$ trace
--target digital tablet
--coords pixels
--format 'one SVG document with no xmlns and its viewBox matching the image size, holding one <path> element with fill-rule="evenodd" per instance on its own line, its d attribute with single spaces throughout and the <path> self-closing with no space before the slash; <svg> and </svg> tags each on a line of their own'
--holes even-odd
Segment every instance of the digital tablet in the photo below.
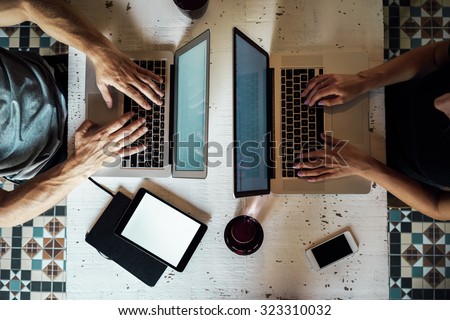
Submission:
<svg viewBox="0 0 450 320">
<path fill-rule="evenodd" d="M 180 272 L 184 270 L 188 262 L 199 244 L 207 229 L 206 225 L 202 223 L 146 190 L 141 188 L 137 193 L 122 217 L 115 230 L 115 234 L 170 267 Z"/>
</svg>

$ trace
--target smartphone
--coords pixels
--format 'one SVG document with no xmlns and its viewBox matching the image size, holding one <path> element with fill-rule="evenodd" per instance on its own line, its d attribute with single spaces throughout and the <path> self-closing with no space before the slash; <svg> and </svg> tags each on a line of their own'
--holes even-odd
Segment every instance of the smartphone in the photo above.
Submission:
<svg viewBox="0 0 450 320">
<path fill-rule="evenodd" d="M 358 246 L 351 232 L 349 231 L 345 231 L 330 239 L 316 245 L 306 250 L 305 254 L 311 265 L 313 269 L 317 271 L 323 269 L 323 268 L 357 252 L 358 250 Z"/>
</svg>

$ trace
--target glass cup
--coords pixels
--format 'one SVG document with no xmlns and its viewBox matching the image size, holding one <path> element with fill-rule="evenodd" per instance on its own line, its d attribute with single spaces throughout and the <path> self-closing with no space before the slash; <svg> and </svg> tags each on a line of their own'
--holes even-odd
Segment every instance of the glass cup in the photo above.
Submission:
<svg viewBox="0 0 450 320">
<path fill-rule="evenodd" d="M 208 0 L 173 0 L 174 2 L 179 8 L 182 13 L 189 18 L 193 19 L 197 19 L 201 17 L 205 13 L 208 6 Z"/>
<path fill-rule="evenodd" d="M 228 223 L 225 229 L 224 236 L 225 242 L 230 250 L 239 255 L 248 255 L 257 251 L 262 244 L 264 236 L 263 230 L 259 222 L 251 216 L 243 215 L 234 218 Z"/>
</svg>

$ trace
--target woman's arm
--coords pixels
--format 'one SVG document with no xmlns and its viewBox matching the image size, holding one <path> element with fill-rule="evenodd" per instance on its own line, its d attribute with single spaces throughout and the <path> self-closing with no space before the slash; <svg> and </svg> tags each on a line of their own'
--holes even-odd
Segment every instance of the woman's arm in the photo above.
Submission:
<svg viewBox="0 0 450 320">
<path fill-rule="evenodd" d="M 358 175 L 376 183 L 413 208 L 437 220 L 450 220 L 450 193 L 446 192 L 440 192 L 388 167 L 372 157 L 366 154 L 344 141 L 323 135 L 326 146 L 323 150 L 313 151 L 307 154 L 303 154 L 300 159 L 300 163 L 295 166 L 299 170 L 297 174 L 300 178 L 305 179 L 310 182 L 315 182 L 347 176 L 354 175 Z"/>
<path fill-rule="evenodd" d="M 74 12 L 64 0 L 0 0 L 0 26 L 4 26 L 16 24 L 26 21 L 32 21 L 52 37 L 57 40 L 82 51 L 91 59 L 96 69 L 97 85 L 108 107 L 112 107 L 113 99 L 108 86 L 113 86 L 127 95 L 147 110 L 151 106 L 141 94 L 142 93 L 157 104 L 161 104 L 163 93 L 154 82 L 162 82 L 161 78 L 146 70 L 139 67 L 120 51 L 88 21 Z"/>
<path fill-rule="evenodd" d="M 303 94 L 306 99 L 306 104 L 312 106 L 316 103 L 325 106 L 330 106 L 342 104 L 349 101 L 358 96 L 371 90 L 423 76 L 432 72 L 449 63 L 450 59 L 448 52 L 450 41 L 443 41 L 434 43 L 412 50 L 371 69 L 360 72 L 354 75 L 345 75 L 327 74 L 315 77 L 308 85 Z"/>
<path fill-rule="evenodd" d="M 374 159 L 373 160 L 370 167 L 362 176 L 369 180 L 374 181 L 402 201 L 407 204 L 412 208 L 434 219 L 441 220 L 450 220 L 450 192 L 439 191 L 434 188 L 428 186 L 417 181 L 388 167 L 384 164 Z"/>
</svg>

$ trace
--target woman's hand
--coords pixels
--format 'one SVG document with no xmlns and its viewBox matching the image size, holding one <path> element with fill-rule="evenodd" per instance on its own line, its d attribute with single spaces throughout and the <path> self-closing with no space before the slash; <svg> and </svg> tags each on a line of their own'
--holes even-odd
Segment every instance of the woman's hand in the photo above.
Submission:
<svg viewBox="0 0 450 320">
<path fill-rule="evenodd" d="M 372 158 L 347 142 L 349 140 L 341 140 L 322 134 L 321 135 L 325 142 L 324 148 L 321 150 L 313 151 L 301 154 L 299 158 L 300 162 L 293 167 L 298 170 L 296 175 L 310 182 L 315 182 L 343 177 L 353 175 L 359 175 L 364 177 L 365 171 L 371 168 Z"/>
<path fill-rule="evenodd" d="M 343 104 L 355 98 L 364 92 L 364 85 L 366 77 L 361 74 L 350 75 L 334 74 L 326 74 L 324 75 L 320 75 L 313 78 L 303 92 L 301 96 L 306 97 L 305 104 L 313 106 L 317 103 L 321 106 L 331 106 Z"/>
<path fill-rule="evenodd" d="M 450 119 L 450 93 L 447 93 L 435 99 L 434 104 L 436 109 L 440 110 L 442 112 Z"/>
</svg>

